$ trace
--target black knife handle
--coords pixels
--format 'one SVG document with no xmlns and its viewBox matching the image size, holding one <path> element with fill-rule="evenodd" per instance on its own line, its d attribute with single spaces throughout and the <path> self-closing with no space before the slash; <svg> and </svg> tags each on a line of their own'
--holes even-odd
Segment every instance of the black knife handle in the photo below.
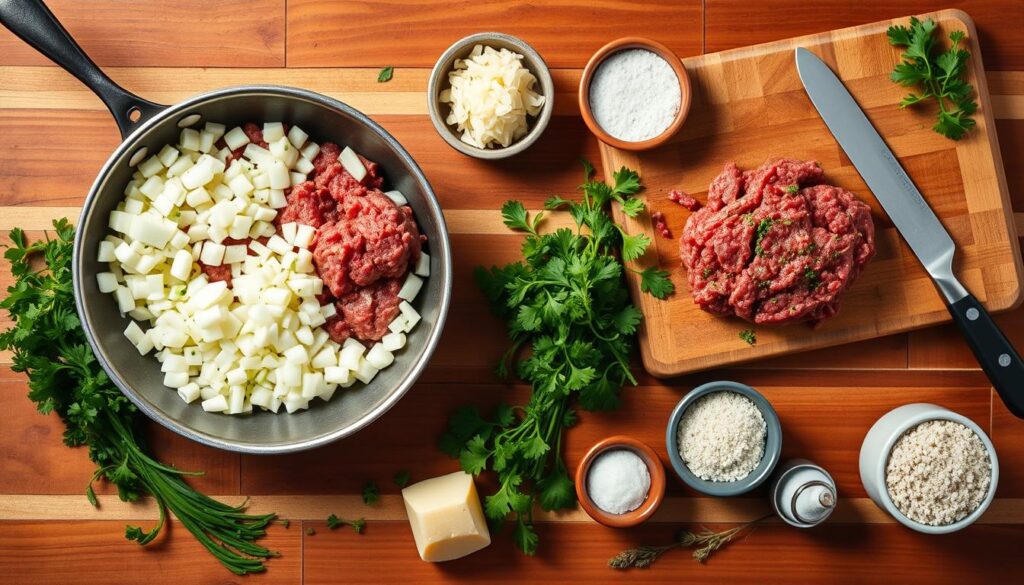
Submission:
<svg viewBox="0 0 1024 585">
<path fill-rule="evenodd" d="M 948 306 L 949 311 L 966 339 L 977 360 L 1008 409 L 1019 418 L 1024 418 L 1024 363 L 1015 349 L 987 312 L 973 295 L 969 295 Z"/>
</svg>

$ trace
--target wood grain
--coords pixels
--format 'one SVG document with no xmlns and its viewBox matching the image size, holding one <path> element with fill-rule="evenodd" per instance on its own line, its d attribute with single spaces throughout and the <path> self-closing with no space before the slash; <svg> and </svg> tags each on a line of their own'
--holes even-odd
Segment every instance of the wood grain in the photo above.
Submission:
<svg viewBox="0 0 1024 585">
<path fill-rule="evenodd" d="M 69 449 L 61 442 L 64 426 L 56 415 L 41 416 L 27 397 L 28 389 L 24 377 L 0 366 L 0 412 L 4 412 L 4 421 L 0 431 L 0 444 L 4 445 L 0 458 L 0 466 L 5 472 L 0 475 L 0 494 L 69 494 L 84 495 L 87 483 L 95 469 L 85 448 Z M 185 470 L 205 470 L 205 475 L 189 480 L 197 487 L 206 491 L 224 494 L 239 493 L 239 455 L 213 449 L 188 440 L 155 424 L 146 424 L 145 429 L 149 445 L 161 461 Z M 96 482 L 95 487 L 99 493 L 117 493 L 112 487 L 103 482 Z"/>
<path fill-rule="evenodd" d="M 47 5 L 91 58 L 101 66 L 202 66 L 209 67 L 284 66 L 286 0 L 176 0 L 172 2 L 130 2 L 115 0 L 82 2 L 78 0 L 47 0 Z M 0 65 L 52 65 L 49 61 L 4 28 L 0 27 Z"/>
<path fill-rule="evenodd" d="M 347 583 L 399 582 L 436 583 L 477 580 L 490 583 L 522 583 L 522 575 L 530 575 L 530 583 L 596 582 L 663 583 L 712 583 L 863 584 L 867 573 L 880 576 L 878 582 L 907 583 L 914 582 L 957 585 L 979 582 L 979 572 L 992 582 L 1013 582 L 1018 573 L 1006 559 L 1014 558 L 1024 533 L 1024 526 L 975 526 L 955 535 L 929 539 L 896 525 L 824 526 L 807 532 L 779 526 L 765 526 L 720 550 L 704 566 L 695 562 L 685 550 L 668 553 L 650 569 L 618 573 L 607 567 L 605 561 L 623 549 L 639 545 L 670 542 L 674 529 L 651 524 L 627 531 L 567 523 L 540 524 L 538 530 L 542 543 L 538 557 L 525 557 L 514 551 L 508 529 L 496 538 L 488 549 L 455 563 L 422 563 L 409 543 L 409 527 L 401 521 L 372 525 L 361 540 L 343 532 L 324 532 L 322 523 L 308 523 L 318 528 L 316 536 L 303 538 L 305 583 L 335 583 L 342 572 Z M 378 562 L 381 557 L 393 560 L 387 564 Z"/>
<path fill-rule="evenodd" d="M 702 3 L 696 0 L 652 0 L 641 3 L 622 0 L 595 2 L 584 0 L 551 0 L 541 3 L 524 1 L 484 2 L 425 0 L 410 3 L 399 0 L 290 0 L 288 8 L 288 65 L 294 67 L 319 66 L 371 67 L 396 66 L 432 67 L 439 56 L 449 45 L 463 36 L 482 31 L 495 30 L 518 36 L 534 47 L 550 66 L 580 68 L 600 46 L 619 36 L 641 35 L 660 40 L 682 55 L 699 54 L 702 47 Z"/>
<path fill-rule="evenodd" d="M 183 67 L 110 67 L 103 70 L 113 79 L 135 93 L 157 103 L 172 104 L 199 93 L 231 86 L 251 84 L 270 84 L 296 86 L 330 96 L 369 114 L 427 115 L 427 102 L 424 97 L 430 70 L 422 68 L 395 68 L 392 80 L 386 83 L 377 82 L 378 68 L 220 68 L 198 69 Z M 93 110 L 106 112 L 100 99 L 68 73 L 55 67 L 0 66 L 0 108 L 18 109 Z M 576 95 L 581 71 L 572 69 L 553 69 L 555 115 L 578 115 Z M 1006 109 L 1012 114 L 1016 112 L 1011 103 Z"/>
<path fill-rule="evenodd" d="M 0 577 L 5 583 L 32 585 L 80 583 L 96 584 L 138 582 L 150 584 L 227 585 L 243 582 L 225 569 L 177 522 L 172 522 L 155 542 L 145 548 L 124 538 L 125 523 L 118 521 L 86 521 L 64 520 L 56 522 L 3 522 L 0 526 Z M 272 560 L 266 573 L 248 576 L 244 582 L 261 583 L 300 583 L 302 576 L 302 525 L 298 522 L 287 529 L 280 526 L 271 526 L 268 536 L 259 543 L 282 554 Z"/>
<path fill-rule="evenodd" d="M 818 35 L 684 60 L 695 90 L 690 123 L 665 147 L 645 153 L 628 153 L 603 145 L 601 149 L 606 175 L 623 165 L 637 169 L 647 186 L 646 199 L 650 209 L 662 212 L 672 230 L 680 231 L 689 213 L 666 199 L 664 194 L 677 187 L 705 201 L 708 183 L 719 173 L 724 161 L 733 160 L 743 169 L 754 168 L 767 159 L 780 156 L 821 162 L 829 182 L 860 194 L 875 214 L 877 254 L 843 298 L 840 314 L 813 328 L 802 326 L 757 328 L 758 343 L 750 348 L 736 334 L 748 325 L 737 319 L 724 319 L 702 311 L 690 300 L 679 259 L 677 241 L 655 236 L 648 214 L 631 219 L 618 214 L 628 232 L 646 232 L 656 243 L 636 267 L 656 266 L 671 271 L 678 293 L 664 302 L 639 293 L 639 276 L 630 272 L 627 277 L 645 319 L 640 338 L 645 368 L 656 375 L 668 376 L 754 359 L 877 337 L 949 320 L 946 309 L 928 277 L 807 100 L 792 62 L 793 46 L 806 46 L 820 55 L 838 72 L 949 230 L 958 248 L 958 275 L 992 311 L 1016 307 L 1021 299 L 1021 257 L 983 76 L 972 77 L 981 105 L 977 134 L 954 144 L 931 131 L 930 113 L 901 111 L 891 106 L 904 91 L 887 78 L 897 53 L 883 39 L 888 21 Z M 947 29 L 968 27 L 951 11 L 932 15 Z M 979 60 L 974 61 L 974 71 L 981 71 Z M 698 334 L 702 342 L 691 343 Z"/>
<path fill-rule="evenodd" d="M 969 0 L 905 0 L 898 2 L 883 0 L 862 0 L 855 2 L 844 0 L 825 0 L 814 4 L 812 10 L 802 3 L 753 3 L 742 0 L 706 0 L 706 52 L 712 52 L 845 27 L 854 26 L 877 20 L 902 17 L 911 14 L 920 14 L 947 8 L 958 8 L 967 12 L 977 24 L 986 70 L 1024 69 L 1024 43 L 1019 30 L 1019 23 L 1024 21 L 1024 4 L 1015 1 Z"/>
</svg>

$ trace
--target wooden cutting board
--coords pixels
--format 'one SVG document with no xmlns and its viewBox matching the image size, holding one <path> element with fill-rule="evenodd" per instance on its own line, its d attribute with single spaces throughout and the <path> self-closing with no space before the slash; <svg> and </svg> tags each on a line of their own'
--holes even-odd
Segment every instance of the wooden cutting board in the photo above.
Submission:
<svg viewBox="0 0 1024 585">
<path fill-rule="evenodd" d="M 615 212 L 629 233 L 646 232 L 655 243 L 633 268 L 656 265 L 671 272 L 677 293 L 662 302 L 640 292 L 637 275 L 631 273 L 630 288 L 645 317 L 640 338 L 644 366 L 653 375 L 666 377 L 774 355 L 841 344 L 900 332 L 949 320 L 947 310 L 928 276 L 827 129 L 802 88 L 794 63 L 794 48 L 803 45 L 819 55 L 837 72 L 904 166 L 957 244 L 956 272 L 961 280 L 992 312 L 1016 307 L 1021 301 L 1021 260 L 975 27 L 964 12 L 950 10 L 924 15 L 937 20 L 944 35 L 955 29 L 966 32 L 972 56 L 968 75 L 978 94 L 977 129 L 957 143 L 932 132 L 935 109 L 900 110 L 895 106 L 908 91 L 887 79 L 901 52 L 888 44 L 885 32 L 892 23 L 906 24 L 908 17 L 682 60 L 694 91 L 690 113 L 680 133 L 670 143 L 649 152 L 633 153 L 600 146 L 606 174 L 624 165 L 640 171 L 649 210 L 664 212 L 674 239 L 657 236 L 648 213 L 632 219 Z M 709 183 L 729 160 L 748 170 L 776 156 L 820 161 L 828 182 L 851 190 L 872 206 L 877 234 L 877 254 L 844 297 L 839 315 L 813 328 L 805 324 L 755 326 L 757 345 L 749 346 L 738 334 L 753 325 L 734 317 L 725 318 L 704 312 L 693 303 L 676 242 L 690 212 L 666 199 L 669 189 L 680 189 L 705 202 Z"/>
</svg>

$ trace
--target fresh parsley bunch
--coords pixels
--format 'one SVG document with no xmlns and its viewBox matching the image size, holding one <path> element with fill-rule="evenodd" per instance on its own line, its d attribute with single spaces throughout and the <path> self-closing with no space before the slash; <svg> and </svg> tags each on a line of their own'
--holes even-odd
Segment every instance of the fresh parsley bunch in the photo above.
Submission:
<svg viewBox="0 0 1024 585">
<path fill-rule="evenodd" d="M 15 279 L 0 307 L 8 311 L 15 325 L 0 334 L 0 349 L 13 351 L 13 371 L 28 374 L 29 396 L 41 414 L 57 413 L 65 424 L 64 442 L 68 447 L 86 446 L 97 469 L 86 489 L 86 496 L 94 506 L 99 506 L 92 484 L 101 477 L 116 485 L 121 501 L 137 501 L 144 493 L 155 497 L 160 513 L 159 522 L 148 532 L 137 526 L 126 526 L 126 537 L 143 545 L 154 540 L 165 523 L 168 510 L 227 568 L 237 575 L 265 571 L 263 560 L 278 554 L 254 543 L 265 534 L 265 529 L 275 515 L 245 515 L 244 506 L 229 506 L 196 491 L 183 481 L 182 476 L 199 474 L 177 470 L 150 458 L 136 429 L 137 411 L 109 379 L 91 351 L 76 312 L 72 283 L 72 255 L 74 228 L 65 218 L 53 222 L 57 238 L 29 244 L 23 231 L 16 228 L 9 233 L 14 245 L 4 253 Z M 37 271 L 33 261 L 40 255 L 46 265 Z"/>
<path fill-rule="evenodd" d="M 615 200 L 627 216 L 634 217 L 645 209 L 642 200 L 633 197 L 641 188 L 638 174 L 624 167 L 614 174 L 614 187 L 593 179 L 593 167 L 584 160 L 585 174 L 581 201 L 575 202 L 554 196 L 545 203 L 545 210 L 567 208 L 576 224 L 576 230 L 565 228 L 544 235 L 538 232 L 544 212 L 531 217 L 519 201 L 506 201 L 501 212 L 507 227 L 527 233 L 522 247 L 523 261 L 489 269 L 478 268 L 476 276 L 495 313 L 506 320 L 512 344 L 497 366 L 497 374 L 506 378 L 512 365 L 517 375 L 532 385 L 533 392 L 527 405 L 515 407 L 500 405 L 491 419 L 484 419 L 474 407 L 462 407 L 452 415 L 449 429 L 441 439 L 441 449 L 459 459 L 463 470 L 476 475 L 488 469 L 497 473 L 500 486 L 485 498 L 485 514 L 497 529 L 511 513 L 515 522 L 514 541 L 525 554 L 535 554 L 539 539 L 531 524 L 535 499 L 547 511 L 575 505 L 574 488 L 562 456 L 563 430 L 576 422 L 574 403 L 587 410 L 608 410 L 618 406 L 620 390 L 625 383 L 637 384 L 628 363 L 641 313 L 631 302 L 622 280 L 625 262 L 642 257 L 652 241 L 644 233 L 629 235 L 610 218 L 606 207 Z M 662 299 L 674 290 L 666 272 L 651 267 L 639 272 L 642 290 Z M 529 357 L 518 358 L 529 347 Z"/>
<path fill-rule="evenodd" d="M 934 97 L 938 105 L 937 123 L 933 126 L 933 130 L 953 140 L 958 140 L 977 124 L 971 117 L 977 111 L 977 103 L 972 97 L 973 87 L 963 79 L 970 53 L 957 47 L 965 37 L 963 31 L 953 31 L 949 36 L 951 47 L 944 51 L 938 51 L 934 34 L 936 23 L 930 19 L 921 20 L 912 16 L 909 28 L 904 26 L 891 26 L 887 32 L 889 44 L 906 47 L 901 60 L 891 74 L 891 80 L 903 86 L 919 86 L 922 91 L 918 94 L 910 93 L 898 104 L 902 109 Z"/>
</svg>

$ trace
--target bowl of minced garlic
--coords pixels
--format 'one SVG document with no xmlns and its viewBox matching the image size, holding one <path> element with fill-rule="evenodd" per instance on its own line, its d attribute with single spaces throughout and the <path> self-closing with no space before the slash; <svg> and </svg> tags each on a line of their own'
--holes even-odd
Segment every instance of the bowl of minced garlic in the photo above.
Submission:
<svg viewBox="0 0 1024 585">
<path fill-rule="evenodd" d="M 486 32 L 468 36 L 454 43 L 439 58 L 430 75 L 428 83 L 428 109 L 432 123 L 443 140 L 456 150 L 469 156 L 490 160 L 510 157 L 525 150 L 537 141 L 550 121 L 553 109 L 554 85 L 546 63 L 532 47 L 518 38 L 500 33 Z"/>
</svg>

